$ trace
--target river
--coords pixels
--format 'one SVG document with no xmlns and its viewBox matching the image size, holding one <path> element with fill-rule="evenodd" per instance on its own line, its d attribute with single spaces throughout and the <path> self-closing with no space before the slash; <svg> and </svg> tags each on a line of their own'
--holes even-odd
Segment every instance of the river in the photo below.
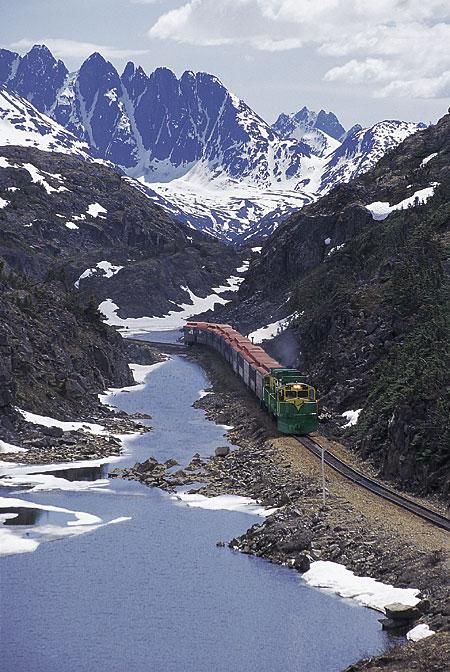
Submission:
<svg viewBox="0 0 450 672">
<path fill-rule="evenodd" d="M 227 541 L 262 519 L 253 512 L 190 508 L 162 492 L 131 481 L 106 479 L 109 468 L 128 465 L 152 455 L 160 461 L 173 457 L 185 465 L 195 452 L 211 454 L 218 445 L 226 445 L 225 429 L 206 419 L 204 412 L 191 406 L 209 383 L 201 367 L 180 355 L 152 368 L 143 386 L 114 394 L 108 402 L 127 411 L 151 413 L 152 432 L 126 440 L 126 455 L 109 463 L 62 470 L 54 466 L 38 468 L 5 468 L 4 473 L 16 474 L 14 487 L 0 487 L 0 495 L 26 502 L 30 508 L 13 506 L 3 522 L 24 541 L 39 544 L 35 550 L 0 557 L 2 586 L 0 616 L 3 672 L 278 672 L 336 672 L 363 656 L 383 652 L 391 642 L 378 624 L 379 613 L 306 585 L 296 572 L 216 545 L 217 540 Z M 25 485 L 31 472 L 33 480 L 33 491 Z"/>
</svg>

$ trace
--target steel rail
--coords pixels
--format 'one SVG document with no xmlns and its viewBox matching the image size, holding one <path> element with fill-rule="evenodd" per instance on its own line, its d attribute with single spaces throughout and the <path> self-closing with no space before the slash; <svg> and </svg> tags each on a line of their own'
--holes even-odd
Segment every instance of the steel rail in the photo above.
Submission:
<svg viewBox="0 0 450 672">
<path fill-rule="evenodd" d="M 347 464 L 325 449 L 325 454 L 324 459 L 326 464 L 340 474 L 369 491 L 385 499 L 433 524 L 450 532 L 450 519 L 429 508 L 415 502 L 377 481 L 363 474 Z M 309 437 L 297 437 L 293 437 L 313 454 L 320 459 L 322 454 L 322 447 Z"/>
</svg>

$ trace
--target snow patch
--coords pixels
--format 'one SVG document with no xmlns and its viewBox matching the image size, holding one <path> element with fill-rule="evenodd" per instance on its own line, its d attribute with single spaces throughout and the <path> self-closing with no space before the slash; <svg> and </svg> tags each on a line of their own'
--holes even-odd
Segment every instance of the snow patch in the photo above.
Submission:
<svg viewBox="0 0 450 672">
<path fill-rule="evenodd" d="M 2 209 L 8 206 L 10 202 L 0 197 L 0 209 Z"/>
<path fill-rule="evenodd" d="M 345 598 L 352 598 L 359 604 L 383 612 L 386 605 L 398 602 L 410 606 L 414 606 L 420 601 L 418 597 L 420 590 L 411 588 L 397 588 L 368 577 L 360 577 L 340 564 L 329 561 L 317 561 L 312 563 L 309 570 L 302 575 L 302 579 L 309 585 L 328 590 Z"/>
<path fill-rule="evenodd" d="M 200 399 L 208 395 L 213 394 L 213 392 L 211 391 L 207 391 L 203 389 L 199 391 L 198 396 L 199 394 L 198 399 Z"/>
<path fill-rule="evenodd" d="M 391 212 L 398 210 L 403 210 L 416 205 L 425 203 L 433 196 L 435 189 L 439 183 L 434 182 L 428 187 L 417 191 L 411 196 L 392 206 L 387 202 L 383 202 L 379 201 L 366 205 L 366 209 L 370 211 L 374 220 L 379 221 L 386 219 Z"/>
<path fill-rule="evenodd" d="M 41 171 L 32 164 L 30 163 L 24 163 L 22 166 L 30 175 L 33 183 L 43 186 L 47 194 L 58 193 L 64 191 L 69 191 L 65 186 L 54 187 L 48 183 Z M 59 181 L 61 181 L 61 176 L 57 175 L 53 175 L 46 173 Z"/>
<path fill-rule="evenodd" d="M 0 453 L 20 453 L 27 452 L 26 448 L 19 447 L 8 443 L 2 440 L 0 440 Z"/>
<path fill-rule="evenodd" d="M 350 427 L 356 424 L 358 421 L 359 416 L 362 410 L 362 407 L 361 409 L 351 410 L 346 411 L 342 413 L 342 415 L 347 421 L 347 423 L 342 427 L 345 428 Z"/>
<path fill-rule="evenodd" d="M 77 281 L 73 284 L 78 289 L 80 281 L 93 275 L 97 274 L 101 271 L 104 278 L 109 278 L 113 276 L 125 267 L 119 266 L 114 265 L 107 261 L 99 261 L 95 267 L 86 269 L 79 277 Z"/>
<path fill-rule="evenodd" d="M 242 266 L 236 269 L 236 272 L 241 273 L 243 273 L 247 271 L 249 267 L 250 262 L 249 260 L 245 260 L 242 265 Z"/>
<path fill-rule="evenodd" d="M 437 156 L 438 152 L 434 152 L 423 159 L 420 165 L 420 167 L 423 167 L 436 156 Z"/>
<path fill-rule="evenodd" d="M 426 638 L 436 633 L 432 630 L 431 630 L 427 624 L 419 624 L 407 632 L 406 636 L 408 640 L 415 642 Z"/>
<path fill-rule="evenodd" d="M 254 500 L 248 497 L 233 495 L 221 495 L 213 497 L 209 497 L 199 494 L 184 492 L 180 492 L 175 495 L 171 495 L 171 499 L 189 507 L 206 509 L 211 510 L 221 510 L 234 511 L 264 517 L 271 515 L 277 509 L 266 509 L 259 504 Z"/>
<path fill-rule="evenodd" d="M 72 222 L 66 222 L 65 225 L 68 229 L 74 230 L 78 230 L 79 228 L 79 226 Z"/>
<path fill-rule="evenodd" d="M 188 293 L 191 303 L 183 303 L 178 306 L 179 310 L 171 310 L 167 315 L 160 317 L 120 318 L 117 314 L 119 307 L 109 298 L 104 301 L 99 305 L 99 309 L 106 319 L 104 320 L 107 324 L 119 327 L 121 332 L 131 336 L 131 335 L 148 331 L 163 331 L 179 329 L 193 316 L 213 308 L 216 303 L 223 305 L 230 302 L 214 292 L 204 298 L 196 296 L 187 286 L 181 288 Z M 224 288 L 217 288 L 221 291 L 229 290 L 233 288 L 229 286 Z"/>
<path fill-rule="evenodd" d="M 49 417 L 36 414 L 17 408 L 16 410 L 22 415 L 26 422 L 40 425 L 50 427 L 52 426 L 61 428 L 64 432 L 82 430 L 88 433 L 95 434 L 104 434 L 105 430 L 104 426 L 94 423 L 70 421 L 62 421 Z"/>
<path fill-rule="evenodd" d="M 107 210 L 97 202 L 89 205 L 87 210 L 87 214 L 95 218 L 106 215 L 107 211 Z"/>
<path fill-rule="evenodd" d="M 267 325 L 254 331 L 248 335 L 248 338 L 256 344 L 261 343 L 265 340 L 268 340 L 273 338 L 279 334 L 288 327 L 290 322 L 292 318 L 296 316 L 296 313 L 293 314 L 274 322 Z"/>
</svg>

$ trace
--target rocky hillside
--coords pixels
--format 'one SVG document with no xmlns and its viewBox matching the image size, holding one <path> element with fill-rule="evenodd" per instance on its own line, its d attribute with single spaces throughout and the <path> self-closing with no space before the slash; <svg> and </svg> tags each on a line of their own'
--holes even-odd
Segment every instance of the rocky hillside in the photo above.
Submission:
<svg viewBox="0 0 450 672">
<path fill-rule="evenodd" d="M 423 491 L 450 490 L 450 454 L 448 373 L 450 362 L 448 339 L 450 314 L 449 300 L 450 190 L 450 115 L 445 116 L 436 124 L 407 139 L 367 173 L 347 185 L 342 185 L 292 218 L 271 237 L 253 261 L 234 308 L 221 312 L 222 319 L 236 319 L 244 332 L 288 314 L 294 314 L 292 328 L 276 339 L 271 347 L 278 356 L 305 369 L 319 389 L 323 404 L 338 413 L 363 408 L 358 421 L 348 432 L 358 450 L 377 464 L 383 475 Z"/>
<path fill-rule="evenodd" d="M 221 285 L 239 264 L 240 257 L 233 249 L 176 223 L 125 178 L 107 166 L 94 162 L 87 163 L 75 157 L 20 147 L 1 147 L 0 155 L 0 256 L 10 268 L 38 280 L 46 279 L 50 274 L 81 295 L 85 305 L 93 293 L 98 303 L 110 297 L 121 308 L 120 317 L 164 314 L 180 303 L 189 303 L 188 289 L 200 296 L 206 296 L 214 286 Z"/>
<path fill-rule="evenodd" d="M 97 394 L 108 387 L 132 384 L 132 379 L 123 347 L 122 338 L 111 328 L 103 324 L 94 304 L 82 306 L 76 292 L 67 292 L 61 282 L 39 282 L 6 269 L 4 262 L 0 260 L 0 440 L 14 439 L 16 429 L 20 426 L 20 416 L 15 406 L 41 414 L 62 419 L 85 417 L 98 410 Z"/>
</svg>

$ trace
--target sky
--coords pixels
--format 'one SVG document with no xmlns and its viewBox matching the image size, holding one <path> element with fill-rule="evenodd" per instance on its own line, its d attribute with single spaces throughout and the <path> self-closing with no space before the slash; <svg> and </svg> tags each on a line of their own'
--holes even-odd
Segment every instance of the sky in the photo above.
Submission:
<svg viewBox="0 0 450 672">
<path fill-rule="evenodd" d="M 304 106 L 335 112 L 346 128 L 358 122 L 365 126 L 386 118 L 434 122 L 447 111 L 450 103 L 450 0 L 0 0 L 0 46 L 23 54 L 35 43 L 44 44 L 73 71 L 94 51 L 98 51 L 121 71 L 128 60 L 141 65 L 148 74 L 159 66 L 169 67 L 179 76 L 186 70 L 211 72 L 271 124 L 281 112 L 296 112 Z"/>
</svg>

